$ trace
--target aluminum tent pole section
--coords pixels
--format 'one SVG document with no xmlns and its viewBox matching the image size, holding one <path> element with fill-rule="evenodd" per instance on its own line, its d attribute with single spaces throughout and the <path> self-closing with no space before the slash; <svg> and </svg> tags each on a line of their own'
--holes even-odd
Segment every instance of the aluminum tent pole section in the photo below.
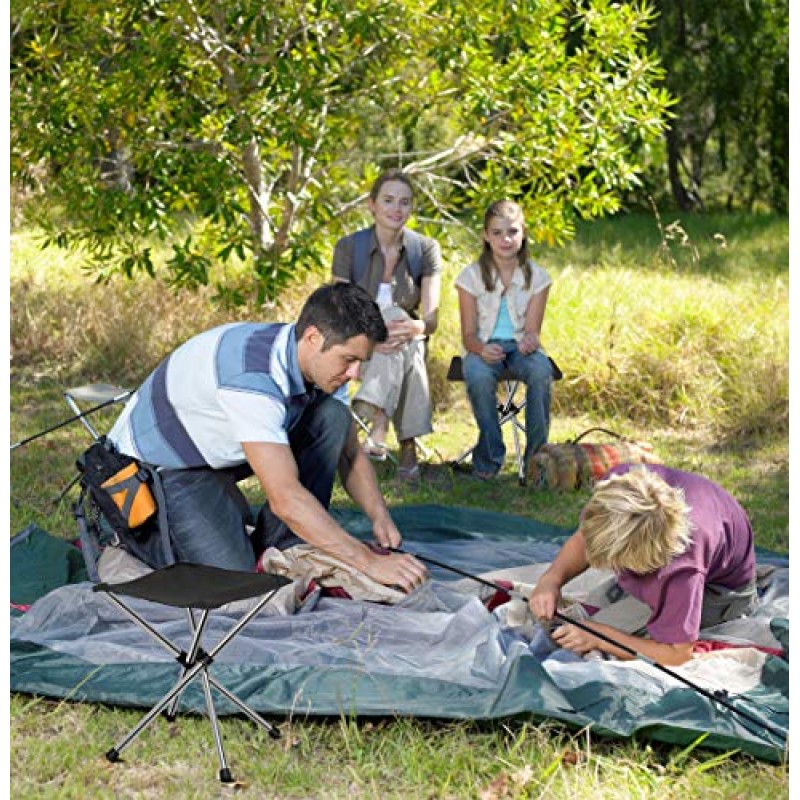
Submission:
<svg viewBox="0 0 800 800">
<path fill-rule="evenodd" d="M 12 451 L 29 443 L 50 433 L 74 422 L 80 420 L 85 422 L 84 418 L 102 409 L 124 400 L 132 394 L 133 390 L 128 390 L 102 403 L 74 416 L 64 420 L 49 428 L 15 443 L 10 446 L 10 450 Z"/>
<path fill-rule="evenodd" d="M 562 622 L 573 625 L 586 632 L 618 648 L 634 658 L 642 661 L 661 671 L 710 700 L 737 714 L 762 730 L 780 739 L 785 747 L 787 742 L 787 734 L 782 730 L 749 714 L 721 697 L 707 690 L 671 669 L 583 623 L 558 612 L 554 612 L 554 617 Z M 431 558 L 407 551 L 400 548 L 386 548 L 392 552 L 411 555 L 423 562 L 439 567 L 469 579 L 500 592 L 527 602 L 528 598 L 519 592 L 505 588 L 498 584 Z M 742 698 L 743 701 L 756 705 L 746 698 Z"/>
</svg>

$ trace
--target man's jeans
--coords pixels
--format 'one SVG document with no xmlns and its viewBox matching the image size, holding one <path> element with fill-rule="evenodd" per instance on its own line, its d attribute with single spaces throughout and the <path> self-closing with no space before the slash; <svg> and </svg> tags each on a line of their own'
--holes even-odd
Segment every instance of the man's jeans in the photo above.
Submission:
<svg viewBox="0 0 800 800">
<path fill-rule="evenodd" d="M 256 559 L 266 547 L 273 546 L 283 549 L 303 541 L 272 513 L 267 502 L 261 509 L 255 522 L 255 532 L 250 537 L 244 526 L 254 523 L 249 505 L 236 483 L 252 474 L 247 464 L 240 468 L 216 470 L 209 469 L 169 470 L 160 472 L 165 494 L 170 531 L 177 560 L 211 565 L 234 570 L 252 571 L 256 565 Z M 297 465 L 300 482 L 325 508 L 329 507 L 338 464 L 352 421 L 349 408 L 329 395 L 321 395 L 309 405 L 289 435 L 289 443 Z"/>
<path fill-rule="evenodd" d="M 540 349 L 525 357 L 518 351 L 515 340 L 491 341 L 502 346 L 506 354 L 504 361 L 488 365 L 479 355 L 468 353 L 463 361 L 463 373 L 469 398 L 479 431 L 477 446 L 472 454 L 473 470 L 492 476 L 502 468 L 506 451 L 497 411 L 497 386 L 500 375 L 507 366 L 513 375 L 526 384 L 526 435 L 525 462 L 526 466 L 531 456 L 546 442 L 549 434 L 552 375 L 552 367 L 545 353 Z"/>
</svg>

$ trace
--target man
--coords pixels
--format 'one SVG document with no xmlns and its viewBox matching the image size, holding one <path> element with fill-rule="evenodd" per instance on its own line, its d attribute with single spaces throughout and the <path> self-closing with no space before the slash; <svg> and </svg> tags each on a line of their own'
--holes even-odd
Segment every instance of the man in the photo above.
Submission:
<svg viewBox="0 0 800 800">
<path fill-rule="evenodd" d="M 235 323 L 215 328 L 190 339 L 158 366 L 128 403 L 108 436 L 120 451 L 160 469 L 172 542 L 178 560 L 253 571 L 258 556 L 267 547 L 285 548 L 306 541 L 380 582 L 410 591 L 426 578 L 425 566 L 409 555 L 380 555 L 347 533 L 327 512 L 337 468 L 345 488 L 371 520 L 375 538 L 382 547 L 397 547 L 402 541 L 381 495 L 370 461 L 360 448 L 349 408 L 333 394 L 356 376 L 360 362 L 368 360 L 376 343 L 386 341 L 387 331 L 378 308 L 365 291 L 351 284 L 322 286 L 309 296 L 296 324 Z M 254 473 L 267 496 L 251 536 L 246 529 L 251 520 L 249 505 L 236 484 Z"/>
</svg>

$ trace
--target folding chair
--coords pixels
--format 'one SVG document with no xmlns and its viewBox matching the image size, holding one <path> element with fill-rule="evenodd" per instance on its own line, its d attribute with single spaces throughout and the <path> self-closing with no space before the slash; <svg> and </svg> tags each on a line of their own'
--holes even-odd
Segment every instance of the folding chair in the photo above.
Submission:
<svg viewBox="0 0 800 800">
<path fill-rule="evenodd" d="M 505 395 L 497 400 L 497 411 L 501 429 L 507 424 L 511 424 L 519 485 L 525 487 L 527 480 L 524 459 L 524 447 L 520 439 L 520 432 L 525 433 L 525 427 L 518 417 L 520 413 L 526 406 L 527 401 L 524 397 L 520 402 L 516 402 L 516 395 L 520 389 L 525 390 L 521 380 L 515 377 L 508 368 L 504 368 L 499 378 Z M 462 357 L 454 355 L 449 366 L 447 376 L 447 381 L 464 382 Z M 469 458 L 475 449 L 475 444 L 451 463 L 452 468 L 458 468 Z M 554 381 L 560 380 L 564 375 L 554 360 L 549 357 Z"/>
<path fill-rule="evenodd" d="M 175 718 L 183 690 L 197 678 L 201 679 L 207 709 L 220 765 L 219 778 L 222 783 L 233 783 L 233 779 L 225 755 L 213 696 L 212 688 L 233 704 L 253 722 L 262 728 L 274 739 L 280 738 L 280 732 L 211 675 L 209 669 L 218 655 L 264 607 L 279 588 L 292 582 L 286 577 L 269 574 L 240 572 L 209 566 L 186 563 L 177 563 L 130 581 L 116 584 L 101 583 L 94 586 L 94 591 L 103 593 L 127 616 L 175 656 L 182 669 L 182 674 L 176 683 L 124 738 L 104 754 L 111 763 L 119 761 L 122 753 L 155 719 L 164 709 L 170 722 Z M 181 649 L 152 626 L 120 596 L 141 599 L 186 610 L 192 639 L 188 652 Z M 202 648 L 202 639 L 211 611 L 231 602 L 253 598 L 263 596 L 208 653 Z M 199 621 L 195 617 L 195 610 L 201 610 Z"/>
<path fill-rule="evenodd" d="M 133 392 L 119 386 L 103 383 L 92 384 L 69 388 L 64 393 L 64 399 L 95 440 L 99 439 L 100 435 L 88 421 L 87 415 L 104 407 L 110 406 L 128 399 Z M 78 404 L 79 402 L 90 403 L 96 407 L 83 412 Z"/>
<path fill-rule="evenodd" d="M 90 414 L 128 399 L 133 392 L 119 386 L 103 383 L 96 383 L 68 388 L 63 395 L 67 404 L 74 414 L 76 419 L 81 422 L 96 442 L 101 436 L 87 418 Z M 78 473 L 52 502 L 55 507 L 59 504 L 81 477 Z M 82 410 L 78 402 L 92 404 L 90 409 Z"/>
</svg>

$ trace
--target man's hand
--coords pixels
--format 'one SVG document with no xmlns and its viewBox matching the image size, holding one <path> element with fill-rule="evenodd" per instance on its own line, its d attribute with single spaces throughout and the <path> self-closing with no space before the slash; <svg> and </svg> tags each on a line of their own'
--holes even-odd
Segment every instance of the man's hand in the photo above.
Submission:
<svg viewBox="0 0 800 800">
<path fill-rule="evenodd" d="M 423 564 L 409 554 L 373 554 L 370 563 L 364 571 L 369 577 L 379 583 L 390 586 L 400 586 L 406 593 L 410 593 L 427 579 L 427 570 Z"/>
<path fill-rule="evenodd" d="M 387 515 L 373 522 L 373 534 L 379 545 L 385 548 L 398 548 L 402 543 L 402 536 L 389 515 Z"/>
</svg>

